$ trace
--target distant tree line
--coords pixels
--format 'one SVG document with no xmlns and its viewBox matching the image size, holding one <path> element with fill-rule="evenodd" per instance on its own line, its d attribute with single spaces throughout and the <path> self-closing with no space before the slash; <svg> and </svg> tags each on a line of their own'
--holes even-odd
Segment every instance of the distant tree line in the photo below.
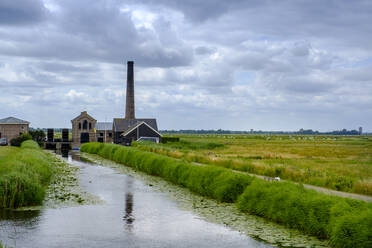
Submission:
<svg viewBox="0 0 372 248">
<path fill-rule="evenodd" d="M 345 129 L 333 131 L 325 132 L 315 131 L 311 129 L 301 129 L 298 131 L 260 131 L 262 130 L 254 131 L 255 130 L 247 131 L 240 131 L 224 130 L 220 129 L 216 130 L 205 130 L 203 129 L 199 130 L 195 130 L 187 129 L 185 130 L 161 130 L 159 131 L 163 133 L 174 134 L 276 134 L 309 135 L 360 135 L 359 131 L 355 130 L 349 130 Z M 372 135 L 369 133 L 364 133 L 364 135 Z"/>
</svg>

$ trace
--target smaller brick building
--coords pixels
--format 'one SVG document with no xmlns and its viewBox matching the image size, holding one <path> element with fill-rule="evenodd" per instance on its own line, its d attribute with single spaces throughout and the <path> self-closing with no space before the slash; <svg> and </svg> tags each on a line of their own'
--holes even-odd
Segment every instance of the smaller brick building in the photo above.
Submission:
<svg viewBox="0 0 372 248">
<path fill-rule="evenodd" d="M 84 143 L 88 142 L 92 142 L 113 143 L 113 124 L 110 122 L 99 122 L 91 116 L 84 110 L 81 114 L 72 120 L 71 119 L 72 125 L 72 138 L 73 146 L 79 146 Z"/>
<path fill-rule="evenodd" d="M 94 131 L 94 127 L 95 127 L 97 121 L 92 117 L 88 115 L 86 111 L 84 111 L 78 116 L 72 120 L 71 119 L 72 125 L 72 140 L 73 144 L 80 144 L 88 142 L 95 142 L 96 140 L 96 135 Z"/>
<path fill-rule="evenodd" d="M 9 118 L 0 119 L 0 138 L 7 138 L 8 140 L 9 141 L 20 136 L 21 134 L 30 132 L 29 131 L 29 122 L 13 117 L 7 117 Z"/>
</svg>

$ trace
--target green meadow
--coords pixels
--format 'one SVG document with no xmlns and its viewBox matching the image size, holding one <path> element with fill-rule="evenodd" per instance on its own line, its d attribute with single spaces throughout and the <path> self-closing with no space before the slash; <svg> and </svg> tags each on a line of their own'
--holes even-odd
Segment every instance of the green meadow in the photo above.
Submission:
<svg viewBox="0 0 372 248">
<path fill-rule="evenodd" d="M 103 157 L 152 175 L 161 177 L 171 182 L 187 188 L 196 193 L 223 202 L 236 203 L 240 211 L 260 216 L 320 238 L 329 240 L 330 245 L 336 247 L 371 247 L 372 243 L 372 204 L 366 202 L 327 195 L 311 190 L 306 189 L 302 186 L 289 182 L 268 182 L 249 175 L 235 172 L 229 169 L 212 165 L 202 166 L 164 155 L 144 151 L 134 147 L 126 147 L 118 145 L 97 143 L 86 143 L 81 147 L 81 151 L 93 154 L 97 154 Z"/>
<path fill-rule="evenodd" d="M 42 151 L 36 142 L 29 140 L 22 143 L 21 147 L 0 147 L 0 208 L 16 208 L 26 206 L 41 204 L 45 195 L 46 189 L 53 174 L 54 173 L 53 166 L 54 159 L 52 155 Z"/>
<path fill-rule="evenodd" d="M 323 187 L 340 191 L 372 195 L 372 137 L 366 136 L 330 136 L 290 135 L 177 135 L 181 138 L 179 142 L 169 142 L 165 144 L 143 143 L 133 143 L 137 148 L 146 151 L 153 152 L 186 161 L 213 165 L 260 175 L 280 178 L 292 181 Z"/>
</svg>

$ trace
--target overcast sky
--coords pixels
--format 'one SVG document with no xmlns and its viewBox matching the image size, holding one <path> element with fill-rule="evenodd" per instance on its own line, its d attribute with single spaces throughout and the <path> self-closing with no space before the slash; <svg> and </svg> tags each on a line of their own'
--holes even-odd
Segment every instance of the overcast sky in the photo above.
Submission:
<svg viewBox="0 0 372 248">
<path fill-rule="evenodd" d="M 272 0 L 127 0 L 0 0 L 0 118 L 12 116 L 30 121 L 32 127 L 71 127 L 70 120 L 85 110 L 99 121 L 112 121 L 112 117 L 123 117 L 125 112 L 126 61 L 131 60 L 135 61 L 135 89 L 136 117 L 157 117 L 159 129 L 183 129 L 278 130 L 297 130 L 301 128 L 319 130 L 356 129 L 361 125 L 367 132 L 372 130 L 372 1 L 325 0 Z"/>
</svg>

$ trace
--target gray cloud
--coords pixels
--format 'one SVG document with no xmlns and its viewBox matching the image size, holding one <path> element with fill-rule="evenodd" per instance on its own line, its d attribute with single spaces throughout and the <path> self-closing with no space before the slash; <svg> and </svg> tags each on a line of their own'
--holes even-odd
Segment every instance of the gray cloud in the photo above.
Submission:
<svg viewBox="0 0 372 248">
<path fill-rule="evenodd" d="M 49 16 L 48 22 L 32 29 L 12 30 L 8 29 L 0 30 L 3 39 L 0 39 L 0 54 L 14 56 L 21 56 L 78 61 L 83 60 L 88 61 L 93 60 L 114 63 L 122 63 L 124 58 L 136 59 L 137 64 L 144 66 L 155 66 L 164 67 L 184 65 L 190 63 L 192 56 L 192 50 L 186 47 L 183 42 L 175 37 L 169 41 L 172 30 L 165 25 L 154 25 L 155 30 L 145 29 L 140 30 L 135 27 L 132 18 L 131 12 L 120 11 L 120 1 L 63 1 L 63 5 L 59 5 L 59 10 Z M 20 9 L 24 8 L 20 2 L 15 2 L 13 6 Z"/>
<path fill-rule="evenodd" d="M 47 11 L 44 6 L 41 0 L 2 0 L 0 3 L 0 25 L 27 25 L 34 24 L 41 21 L 46 17 Z"/>
</svg>

